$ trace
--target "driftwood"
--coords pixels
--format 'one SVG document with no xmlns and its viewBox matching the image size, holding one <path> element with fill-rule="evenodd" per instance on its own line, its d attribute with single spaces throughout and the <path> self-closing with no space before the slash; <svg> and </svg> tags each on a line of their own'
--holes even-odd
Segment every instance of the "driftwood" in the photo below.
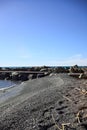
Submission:
<svg viewBox="0 0 87 130">
<path fill-rule="evenodd" d="M 69 101 L 71 102 L 73 101 L 69 98 L 63 95 L 63 99 L 64 98 Z"/>
<path fill-rule="evenodd" d="M 86 95 L 87 95 L 87 90 L 82 88 L 83 89 L 76 88 L 75 89 L 80 91 L 81 94 Z"/>
<path fill-rule="evenodd" d="M 87 79 L 87 74 L 83 73 L 68 73 L 69 76 L 75 77 L 81 79 Z"/>
<path fill-rule="evenodd" d="M 53 113 L 52 115 L 52 119 L 55 125 L 55 128 L 58 130 L 65 130 L 65 126 L 69 126 L 71 124 L 69 123 L 62 123 L 61 126 L 62 128 L 59 127 L 54 118 Z"/>
<path fill-rule="evenodd" d="M 68 75 L 73 77 L 80 78 L 78 77 L 82 74 L 80 73 L 68 73 Z"/>
<path fill-rule="evenodd" d="M 79 78 L 82 79 L 87 79 L 87 73 L 84 73 L 80 74 Z"/>
</svg>

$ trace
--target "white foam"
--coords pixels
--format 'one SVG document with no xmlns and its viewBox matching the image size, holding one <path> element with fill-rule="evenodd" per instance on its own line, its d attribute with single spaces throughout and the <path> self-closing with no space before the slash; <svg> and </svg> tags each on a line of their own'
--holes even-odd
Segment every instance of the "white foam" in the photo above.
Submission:
<svg viewBox="0 0 87 130">
<path fill-rule="evenodd" d="M 0 89 L 1 91 L 6 90 L 12 88 L 16 86 L 16 84 L 10 86 L 9 87 L 1 88 Z"/>
<path fill-rule="evenodd" d="M 15 84 L 11 86 L 5 88 L 1 88 L 0 91 L 0 103 L 2 103 L 8 99 L 12 97 L 14 97 L 20 93 L 23 88 L 24 84 L 23 86 L 24 82 L 23 82 L 19 84 Z"/>
</svg>

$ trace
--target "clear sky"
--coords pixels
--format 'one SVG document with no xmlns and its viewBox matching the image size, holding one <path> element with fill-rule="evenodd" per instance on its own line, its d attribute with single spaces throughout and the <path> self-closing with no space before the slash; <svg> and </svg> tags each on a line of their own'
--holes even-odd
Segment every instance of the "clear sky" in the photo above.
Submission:
<svg viewBox="0 0 87 130">
<path fill-rule="evenodd" d="M 0 0 L 0 66 L 35 66 L 50 65 L 54 66 L 63 65 L 72 65 L 76 64 L 81 65 L 87 65 L 87 0 Z"/>
</svg>

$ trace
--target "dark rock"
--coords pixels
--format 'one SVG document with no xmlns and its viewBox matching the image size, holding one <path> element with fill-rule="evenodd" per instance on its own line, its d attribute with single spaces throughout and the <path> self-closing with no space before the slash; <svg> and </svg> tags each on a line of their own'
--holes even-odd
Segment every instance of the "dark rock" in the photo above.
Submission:
<svg viewBox="0 0 87 130">
<path fill-rule="evenodd" d="M 40 78 L 45 76 L 45 74 L 43 73 L 41 74 L 37 74 L 37 78 Z"/>
<path fill-rule="evenodd" d="M 18 75 L 18 79 L 22 81 L 26 81 L 29 80 L 28 76 L 30 75 L 27 73 L 21 73 Z"/>
<path fill-rule="evenodd" d="M 31 67 L 30 70 L 31 71 L 35 71 L 35 67 Z"/>
<path fill-rule="evenodd" d="M 66 69 L 63 67 L 56 67 L 58 68 L 54 68 L 54 72 L 57 73 L 66 73 Z"/>
<path fill-rule="evenodd" d="M 5 80 L 3 79 L 8 79 L 9 81 L 10 77 L 10 74 L 12 73 L 1 72 L 0 75 L 0 79 Z"/>
<path fill-rule="evenodd" d="M 37 74 L 29 74 L 28 77 L 28 79 L 33 79 L 37 78 Z"/>
<path fill-rule="evenodd" d="M 19 73 L 17 72 L 12 72 L 11 77 L 11 79 L 16 81 L 19 80 Z"/>
<path fill-rule="evenodd" d="M 11 77 L 12 80 L 18 81 L 19 80 L 24 81 L 29 80 L 28 76 L 30 75 L 27 73 L 22 73 L 16 72 L 12 72 Z"/>
<path fill-rule="evenodd" d="M 48 70 L 48 68 L 41 68 L 40 72 L 47 72 Z"/>
<path fill-rule="evenodd" d="M 76 65 L 75 65 L 71 67 L 70 66 L 69 72 L 72 73 L 83 73 L 84 72 L 81 68 Z"/>
<path fill-rule="evenodd" d="M 36 67 L 35 66 L 34 71 L 40 71 L 41 67 Z"/>
</svg>

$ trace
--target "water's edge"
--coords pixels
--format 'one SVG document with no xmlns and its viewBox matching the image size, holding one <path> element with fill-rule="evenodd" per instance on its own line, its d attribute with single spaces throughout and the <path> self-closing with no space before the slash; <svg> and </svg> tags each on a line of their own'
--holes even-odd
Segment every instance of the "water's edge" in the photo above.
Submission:
<svg viewBox="0 0 87 130">
<path fill-rule="evenodd" d="M 5 88 L 1 88 L 0 91 L 0 104 L 3 103 L 10 98 L 15 97 L 17 95 L 19 95 L 23 88 L 23 86 L 24 82 L 19 83 L 21 84 L 15 84 L 11 86 Z"/>
<path fill-rule="evenodd" d="M 3 90 L 8 89 L 17 85 L 21 84 L 21 82 L 16 82 L 9 80 L 0 80 L 0 90 Z"/>
</svg>

